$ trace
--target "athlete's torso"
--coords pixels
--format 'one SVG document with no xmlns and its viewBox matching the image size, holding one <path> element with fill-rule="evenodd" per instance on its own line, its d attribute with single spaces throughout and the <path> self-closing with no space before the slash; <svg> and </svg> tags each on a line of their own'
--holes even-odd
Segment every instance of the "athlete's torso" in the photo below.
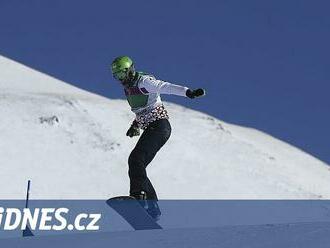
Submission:
<svg viewBox="0 0 330 248">
<path fill-rule="evenodd" d="M 132 111 L 136 114 L 136 120 L 138 123 L 140 128 L 145 129 L 148 125 L 150 123 L 156 120 L 161 119 L 168 119 L 168 115 L 162 103 L 159 93 L 152 93 L 148 92 L 145 88 L 139 86 L 139 84 L 145 77 L 149 77 L 150 79 L 155 80 L 155 77 L 141 72 L 137 72 L 135 79 L 130 85 L 125 87 L 124 89 L 127 100 L 130 106 Z"/>
</svg>

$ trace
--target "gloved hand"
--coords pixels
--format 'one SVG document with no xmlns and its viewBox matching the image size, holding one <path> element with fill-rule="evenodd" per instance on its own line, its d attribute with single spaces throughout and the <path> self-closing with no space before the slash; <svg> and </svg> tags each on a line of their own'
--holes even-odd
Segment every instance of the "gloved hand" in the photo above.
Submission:
<svg viewBox="0 0 330 248">
<path fill-rule="evenodd" d="M 194 90 L 188 89 L 186 92 L 186 96 L 192 99 L 196 97 L 200 97 L 205 95 L 205 90 L 201 88 Z"/>
<path fill-rule="evenodd" d="M 137 121 L 133 121 L 132 125 L 131 125 L 126 134 L 126 136 L 132 137 L 137 136 L 141 135 L 140 134 L 140 130 L 136 122 Z"/>
</svg>

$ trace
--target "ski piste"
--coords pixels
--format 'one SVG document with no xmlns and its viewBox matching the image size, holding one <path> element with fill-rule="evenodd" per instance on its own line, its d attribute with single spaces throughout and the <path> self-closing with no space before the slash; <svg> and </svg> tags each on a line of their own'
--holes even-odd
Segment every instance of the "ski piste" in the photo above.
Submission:
<svg viewBox="0 0 330 248">
<path fill-rule="evenodd" d="M 128 196 L 118 196 L 110 199 L 105 202 L 121 216 L 136 230 L 144 230 L 159 229 L 163 229 L 146 211 L 140 204 L 139 202 L 132 197 Z"/>
</svg>

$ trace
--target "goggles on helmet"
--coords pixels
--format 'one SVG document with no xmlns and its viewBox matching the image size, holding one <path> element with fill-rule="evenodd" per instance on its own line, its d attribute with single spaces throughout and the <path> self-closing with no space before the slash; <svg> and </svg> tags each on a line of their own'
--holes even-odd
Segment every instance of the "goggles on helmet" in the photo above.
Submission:
<svg viewBox="0 0 330 248">
<path fill-rule="evenodd" d="M 121 70 L 113 73 L 113 77 L 118 80 L 124 80 L 127 76 L 127 71 L 128 71 L 126 68 L 125 70 Z"/>
</svg>

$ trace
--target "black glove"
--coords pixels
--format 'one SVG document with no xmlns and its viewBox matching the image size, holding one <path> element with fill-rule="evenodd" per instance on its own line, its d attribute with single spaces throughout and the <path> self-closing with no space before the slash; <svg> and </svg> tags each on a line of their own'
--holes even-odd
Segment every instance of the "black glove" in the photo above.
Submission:
<svg viewBox="0 0 330 248">
<path fill-rule="evenodd" d="M 140 134 L 140 130 L 137 123 L 135 122 L 137 121 L 133 121 L 132 125 L 131 125 L 126 134 L 126 136 L 132 137 L 137 136 L 141 135 Z"/>
<path fill-rule="evenodd" d="M 205 95 L 205 90 L 201 88 L 194 90 L 188 89 L 186 92 L 186 96 L 192 99 L 196 97 L 200 97 Z"/>
</svg>

